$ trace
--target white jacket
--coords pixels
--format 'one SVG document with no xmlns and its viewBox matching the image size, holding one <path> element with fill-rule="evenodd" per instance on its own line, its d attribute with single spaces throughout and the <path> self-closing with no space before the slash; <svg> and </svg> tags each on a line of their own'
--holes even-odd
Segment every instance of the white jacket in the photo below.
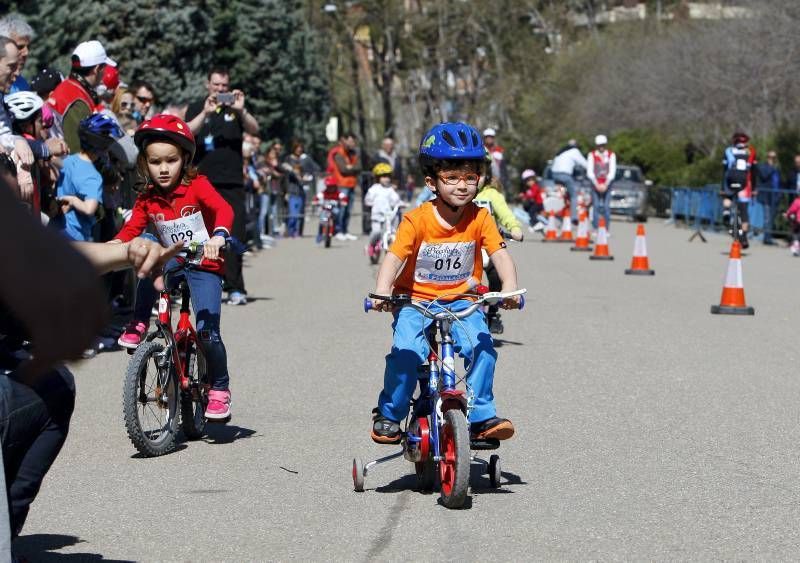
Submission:
<svg viewBox="0 0 800 563">
<path fill-rule="evenodd" d="M 577 147 L 573 147 L 557 155 L 553 160 L 551 170 L 554 173 L 563 173 L 572 176 L 576 165 L 586 169 L 588 168 L 587 161 Z"/>
<path fill-rule="evenodd" d="M 400 198 L 393 186 L 385 187 L 379 183 L 376 183 L 371 186 L 366 195 L 364 202 L 366 206 L 371 207 L 371 221 L 383 221 L 386 215 L 390 214 L 392 209 L 400 203 Z"/>
</svg>

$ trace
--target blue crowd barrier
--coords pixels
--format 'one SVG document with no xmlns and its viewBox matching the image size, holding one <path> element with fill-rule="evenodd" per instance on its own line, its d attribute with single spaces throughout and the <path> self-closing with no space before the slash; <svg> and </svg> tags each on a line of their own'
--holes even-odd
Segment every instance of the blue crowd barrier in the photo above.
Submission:
<svg viewBox="0 0 800 563">
<path fill-rule="evenodd" d="M 670 194 L 670 220 L 676 224 L 680 221 L 693 228 L 699 230 L 705 229 L 718 230 L 722 227 L 722 199 L 719 185 L 707 185 L 702 187 L 668 187 Z M 776 202 L 772 208 L 772 228 L 766 229 L 768 220 L 767 207 L 758 197 L 754 197 L 749 204 L 748 210 L 752 232 L 761 233 L 769 230 L 771 234 L 780 236 L 789 234 L 787 230 L 775 229 L 775 219 L 785 211 L 791 201 L 798 194 L 792 190 L 785 190 L 761 189 L 758 194 L 762 195 L 771 194 L 771 199 Z"/>
</svg>

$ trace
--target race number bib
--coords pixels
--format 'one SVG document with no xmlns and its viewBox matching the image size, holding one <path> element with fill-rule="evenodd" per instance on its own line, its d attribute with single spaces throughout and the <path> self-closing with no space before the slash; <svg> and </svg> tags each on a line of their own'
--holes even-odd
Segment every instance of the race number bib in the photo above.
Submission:
<svg viewBox="0 0 800 563">
<path fill-rule="evenodd" d="M 471 277 L 474 269 L 475 251 L 475 240 L 466 242 L 450 242 L 429 244 L 424 242 L 420 246 L 417 256 L 415 270 L 415 281 L 419 283 L 427 283 L 447 285 L 454 285 L 465 281 Z"/>
<path fill-rule="evenodd" d="M 735 165 L 737 170 L 743 171 L 747 171 L 748 164 L 746 160 L 742 159 L 737 159 Z"/>
<path fill-rule="evenodd" d="M 196 212 L 190 215 L 176 219 L 167 221 L 156 221 L 155 224 L 159 237 L 163 245 L 170 246 L 180 242 L 187 248 L 191 242 L 203 243 L 209 240 L 209 236 L 200 212 Z"/>
</svg>

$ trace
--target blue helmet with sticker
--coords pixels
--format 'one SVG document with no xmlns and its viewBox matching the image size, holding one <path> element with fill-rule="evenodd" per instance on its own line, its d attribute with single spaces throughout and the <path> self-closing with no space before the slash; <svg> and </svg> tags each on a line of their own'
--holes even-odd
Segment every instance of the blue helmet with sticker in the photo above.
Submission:
<svg viewBox="0 0 800 563">
<path fill-rule="evenodd" d="M 123 132 L 116 121 L 108 115 L 96 113 L 87 117 L 80 121 L 78 129 L 78 133 L 81 146 L 84 150 L 95 150 L 102 151 L 107 150 L 114 141 L 123 136 Z"/>
<path fill-rule="evenodd" d="M 477 130 L 468 124 L 461 122 L 448 122 L 438 124 L 431 128 L 422 138 L 419 149 L 420 163 L 424 166 L 434 160 L 471 160 L 482 161 L 485 157 L 485 151 L 483 141 Z"/>
</svg>

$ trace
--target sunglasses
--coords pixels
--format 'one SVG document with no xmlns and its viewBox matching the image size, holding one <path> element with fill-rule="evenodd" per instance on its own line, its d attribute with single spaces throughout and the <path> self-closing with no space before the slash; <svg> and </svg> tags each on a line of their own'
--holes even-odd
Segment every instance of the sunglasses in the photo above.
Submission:
<svg viewBox="0 0 800 563">
<path fill-rule="evenodd" d="M 126 109 L 134 106 L 132 102 L 121 102 L 120 104 L 120 108 L 122 108 Z"/>
<path fill-rule="evenodd" d="M 136 98 L 142 103 L 151 103 L 153 102 L 153 98 L 150 97 L 140 96 L 137 95 Z"/>
</svg>

